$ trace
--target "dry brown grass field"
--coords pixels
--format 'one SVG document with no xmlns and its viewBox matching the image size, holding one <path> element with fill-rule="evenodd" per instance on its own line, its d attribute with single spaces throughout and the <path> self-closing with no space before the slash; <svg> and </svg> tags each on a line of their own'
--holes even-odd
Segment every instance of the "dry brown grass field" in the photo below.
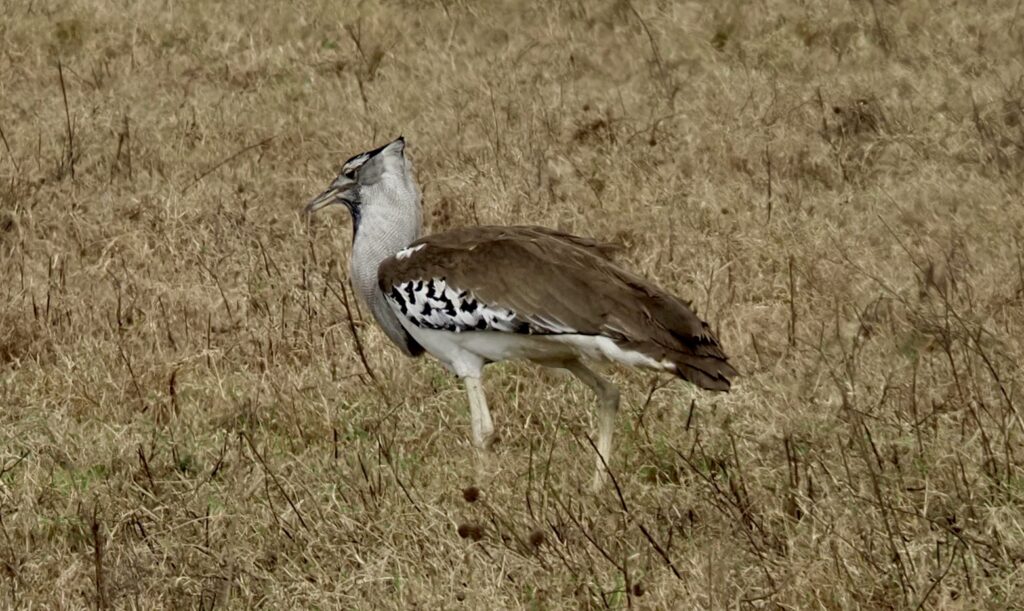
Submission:
<svg viewBox="0 0 1024 611">
<path fill-rule="evenodd" d="M 4 0 L 0 34 L 0 608 L 564 608 L 1004 609 L 1024 606 L 1024 9 L 1020 1 L 880 0 L 673 2 L 646 0 L 554 3 L 234 2 Z M 477 500 L 463 490 L 475 480 L 466 398 L 457 380 L 431 359 L 405 359 L 386 340 L 346 285 L 351 223 L 343 210 L 304 219 L 301 206 L 327 185 L 344 158 L 404 134 L 423 189 L 427 231 L 467 224 L 539 224 L 622 243 L 621 262 L 692 302 L 717 331 L 741 375 L 730 394 L 711 394 L 646 372 L 612 369 L 624 396 L 612 466 L 617 486 L 592 494 L 592 395 L 573 378 L 515 363 L 491 366 L 485 384 L 502 440 Z"/>
</svg>

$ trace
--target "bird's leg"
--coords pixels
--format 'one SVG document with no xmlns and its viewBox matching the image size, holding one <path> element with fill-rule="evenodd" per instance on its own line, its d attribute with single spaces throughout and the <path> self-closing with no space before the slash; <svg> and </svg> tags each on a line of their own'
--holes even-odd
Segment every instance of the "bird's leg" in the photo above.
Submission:
<svg viewBox="0 0 1024 611">
<path fill-rule="evenodd" d="M 613 384 L 589 368 L 579 361 L 572 361 L 562 365 L 580 380 L 594 391 L 598 398 L 598 438 L 597 445 L 598 455 L 596 461 L 597 468 L 593 482 L 594 491 L 600 490 L 607 480 L 611 454 L 613 432 L 620 399 L 619 389 Z"/>
<path fill-rule="evenodd" d="M 478 480 L 486 480 L 493 474 L 490 447 L 494 439 L 492 422 L 480 378 L 467 376 L 464 380 L 470 406 L 472 435 L 476 456 L 475 467 Z"/>
<path fill-rule="evenodd" d="M 474 445 L 481 450 L 489 449 L 493 441 L 494 429 L 480 378 L 467 376 L 464 381 L 468 396 L 471 414 L 471 425 Z"/>
</svg>

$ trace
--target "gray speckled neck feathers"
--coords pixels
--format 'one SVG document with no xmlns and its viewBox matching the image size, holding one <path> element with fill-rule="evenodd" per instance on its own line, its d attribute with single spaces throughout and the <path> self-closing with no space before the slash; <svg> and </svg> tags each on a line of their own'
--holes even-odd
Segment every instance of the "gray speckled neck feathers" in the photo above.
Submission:
<svg viewBox="0 0 1024 611">
<path fill-rule="evenodd" d="M 381 262 L 407 246 L 420 236 L 420 219 L 418 193 L 414 200 L 407 200 L 401 203 L 393 199 L 389 205 L 376 205 L 367 201 L 361 209 L 358 231 L 354 233 L 352 254 L 350 263 L 351 279 L 354 288 L 390 339 L 409 354 L 418 354 L 423 351 L 408 336 L 378 288 L 378 269 Z"/>
<path fill-rule="evenodd" d="M 368 307 L 376 320 L 390 339 L 408 354 L 415 355 L 422 353 L 422 349 L 409 337 L 380 292 L 378 286 L 378 269 L 382 261 L 406 247 L 420 236 L 422 217 L 420 195 L 412 173 L 412 166 L 404 154 L 404 140 L 398 139 L 371 154 L 354 172 L 359 189 L 350 208 L 354 224 L 353 245 L 350 267 L 352 284 L 358 296 Z"/>
</svg>

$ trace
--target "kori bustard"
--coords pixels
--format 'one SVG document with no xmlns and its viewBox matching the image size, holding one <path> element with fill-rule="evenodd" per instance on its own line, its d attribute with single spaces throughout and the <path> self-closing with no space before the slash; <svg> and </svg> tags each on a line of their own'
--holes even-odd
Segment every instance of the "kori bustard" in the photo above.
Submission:
<svg viewBox="0 0 1024 611">
<path fill-rule="evenodd" d="M 473 444 L 486 452 L 495 436 L 481 381 L 485 364 L 511 359 L 525 359 L 542 365 L 566 369 L 594 391 L 598 399 L 597 471 L 592 485 L 599 489 L 605 480 L 619 398 L 618 388 L 584 364 L 584 360 L 607 361 L 674 374 L 704 389 L 727 391 L 735 372 L 708 325 L 697 317 L 689 305 L 641 278 L 622 269 L 608 259 L 609 245 L 542 227 L 526 226 L 472 226 L 421 237 L 421 198 L 402 138 L 350 158 L 327 189 L 307 203 L 308 214 L 334 204 L 344 204 L 351 214 L 354 229 L 350 272 L 353 286 L 387 336 L 409 357 L 429 353 L 464 381 L 470 407 Z"/>
</svg>

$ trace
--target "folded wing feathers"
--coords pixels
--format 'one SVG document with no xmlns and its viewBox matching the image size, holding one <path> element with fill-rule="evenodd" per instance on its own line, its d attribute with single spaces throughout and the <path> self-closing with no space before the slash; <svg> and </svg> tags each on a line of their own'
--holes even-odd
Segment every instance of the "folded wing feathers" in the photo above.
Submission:
<svg viewBox="0 0 1024 611">
<path fill-rule="evenodd" d="M 534 333 L 574 333 L 607 336 L 623 349 L 639 351 L 658 362 L 670 364 L 671 370 L 696 385 L 713 390 L 728 390 L 731 377 L 737 375 L 707 324 L 695 315 L 689 304 L 668 294 L 643 279 L 617 267 L 607 259 L 613 246 L 539 227 L 497 227 L 482 226 L 454 230 L 425 237 L 413 244 L 425 246 L 399 260 L 391 257 L 379 268 L 380 287 L 386 293 L 410 280 L 438 278 L 493 308 L 513 312 L 517 320 L 527 323 Z"/>
</svg>

